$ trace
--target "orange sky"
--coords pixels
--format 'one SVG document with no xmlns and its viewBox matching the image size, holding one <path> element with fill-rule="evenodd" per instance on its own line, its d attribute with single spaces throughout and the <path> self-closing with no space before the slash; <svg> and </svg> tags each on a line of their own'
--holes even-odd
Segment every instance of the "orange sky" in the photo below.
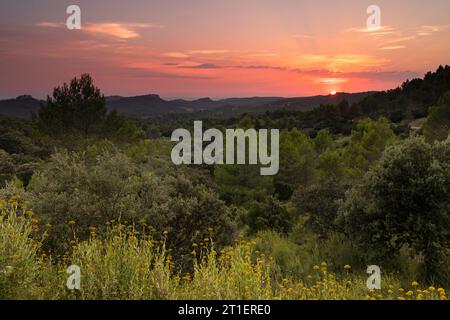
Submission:
<svg viewBox="0 0 450 320">
<path fill-rule="evenodd" d="M 450 64 L 450 0 L 434 0 L 431 4 L 416 0 L 380 1 L 345 0 L 341 1 L 309 0 L 253 0 L 115 1 L 79 1 L 33 0 L 22 2 L 7 0 L 0 3 L 0 99 L 27 93 L 42 98 L 55 86 L 85 72 L 89 72 L 106 95 L 133 95 L 155 93 L 167 98 L 180 98 L 248 96 L 303 96 L 340 91 L 353 92 L 393 88 L 408 78 L 422 76 L 426 71 L 434 70 L 441 64 Z M 83 29 L 69 31 L 65 26 L 66 6 L 77 3 L 81 8 Z M 366 10 L 370 4 L 380 5 L 382 15 L 382 29 L 370 32 L 366 26 L 367 15 Z"/>
</svg>

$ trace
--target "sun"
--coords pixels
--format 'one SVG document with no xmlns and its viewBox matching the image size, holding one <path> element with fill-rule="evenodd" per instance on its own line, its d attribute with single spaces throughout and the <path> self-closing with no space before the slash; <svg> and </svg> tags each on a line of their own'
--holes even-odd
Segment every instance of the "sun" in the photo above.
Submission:
<svg viewBox="0 0 450 320">
<path fill-rule="evenodd" d="M 337 94 L 337 92 L 333 90 L 334 91 L 330 91 L 330 95 L 334 95 L 333 96 Z"/>
</svg>

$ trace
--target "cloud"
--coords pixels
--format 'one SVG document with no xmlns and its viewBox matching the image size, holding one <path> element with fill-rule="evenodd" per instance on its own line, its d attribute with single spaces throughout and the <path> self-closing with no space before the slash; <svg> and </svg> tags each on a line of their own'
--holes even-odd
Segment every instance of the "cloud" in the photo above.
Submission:
<svg viewBox="0 0 450 320">
<path fill-rule="evenodd" d="M 397 32 L 395 27 L 391 26 L 382 26 L 384 27 L 376 28 L 352 28 L 345 30 L 348 32 L 355 32 L 368 34 L 376 36 L 379 36 L 390 35 Z"/>
<path fill-rule="evenodd" d="M 213 79 L 215 78 L 207 76 L 191 75 L 187 75 L 172 73 L 156 71 L 143 68 L 129 68 L 126 70 L 122 70 L 120 74 L 134 77 L 151 78 L 156 78 L 179 79 Z"/>
<path fill-rule="evenodd" d="M 167 52 L 163 54 L 163 56 L 171 58 L 178 58 L 182 59 L 185 58 L 189 58 L 189 55 L 186 54 L 182 52 Z"/>
<path fill-rule="evenodd" d="M 268 69 L 273 70 L 288 71 L 289 69 L 282 67 L 266 65 L 238 65 L 236 66 L 231 66 L 230 68 L 249 69 L 261 70 Z"/>
<path fill-rule="evenodd" d="M 310 35 L 304 34 L 296 34 L 292 35 L 293 38 L 300 39 L 313 39 L 314 37 Z"/>
<path fill-rule="evenodd" d="M 256 53 L 247 55 L 247 57 L 264 58 L 279 57 L 279 53 L 267 52 L 265 53 Z"/>
<path fill-rule="evenodd" d="M 209 55 L 222 54 L 227 53 L 230 51 L 228 50 L 192 50 L 187 52 L 188 55 Z"/>
<path fill-rule="evenodd" d="M 107 36 L 124 40 L 136 38 L 140 37 L 141 35 L 138 31 L 139 29 L 150 28 L 163 28 L 163 26 L 150 23 L 131 23 L 109 22 L 104 23 L 84 23 L 81 27 L 81 31 L 97 35 Z M 65 23 L 50 22 L 44 21 L 36 24 L 36 26 L 46 28 L 65 28 Z"/>
<path fill-rule="evenodd" d="M 50 28 L 60 28 L 64 26 L 64 24 L 62 23 L 53 22 L 49 22 L 43 21 L 45 22 L 40 22 L 35 25 L 39 27 Z"/>
<path fill-rule="evenodd" d="M 434 33 L 441 31 L 443 28 L 439 26 L 428 25 L 424 25 L 424 26 L 419 27 L 416 34 L 419 36 L 429 36 L 433 34 Z"/>
<path fill-rule="evenodd" d="M 343 74 L 341 75 L 344 76 L 355 78 L 369 79 L 374 80 L 389 81 L 402 82 L 406 79 L 410 79 L 420 77 L 424 75 L 420 72 L 414 71 L 380 71 L 382 72 L 376 71 L 368 72 L 354 72 Z"/>
<path fill-rule="evenodd" d="M 98 23 L 94 24 L 86 24 L 84 27 L 83 25 L 81 29 L 91 33 L 105 35 L 115 37 L 121 39 L 129 39 L 136 38 L 140 37 L 140 33 L 135 29 L 148 28 L 152 28 L 156 26 L 149 24 L 132 24 L 110 23 Z"/>
<path fill-rule="evenodd" d="M 305 55 L 297 57 L 297 66 L 304 69 L 322 69 L 324 68 L 333 72 L 342 72 L 355 71 L 363 69 L 367 69 L 384 66 L 389 61 L 388 59 L 378 58 L 371 55 L 351 54 L 340 54 L 336 55 Z"/>
<path fill-rule="evenodd" d="M 183 66 L 179 66 L 176 68 L 189 69 L 217 69 L 222 68 L 222 67 L 215 64 L 205 63 L 206 64 L 201 64 L 188 66 L 184 65 Z"/>
<path fill-rule="evenodd" d="M 416 36 L 405 36 L 403 37 L 402 37 L 394 39 L 387 41 L 386 42 L 387 44 L 391 44 L 405 42 L 410 41 L 416 39 Z"/>
<path fill-rule="evenodd" d="M 335 84 L 344 83 L 349 81 L 349 79 L 343 78 L 319 78 L 315 80 L 315 83 L 318 84 L 331 85 Z"/>
<path fill-rule="evenodd" d="M 389 46 L 378 48 L 381 50 L 397 50 L 406 48 L 406 46 L 402 45 L 398 45 L 400 46 Z"/>
</svg>

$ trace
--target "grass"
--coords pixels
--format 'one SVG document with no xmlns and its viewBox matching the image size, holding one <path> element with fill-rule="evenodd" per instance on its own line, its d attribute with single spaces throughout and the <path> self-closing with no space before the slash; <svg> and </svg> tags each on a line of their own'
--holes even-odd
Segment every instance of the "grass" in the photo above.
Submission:
<svg viewBox="0 0 450 320">
<path fill-rule="evenodd" d="M 33 212 L 15 197 L 0 203 L 0 299 L 185 299 L 288 299 L 293 300 L 316 299 L 332 299 L 340 300 L 351 299 L 446 300 L 446 289 L 431 287 L 422 288 L 413 280 L 408 288 L 401 288 L 394 276 L 383 276 L 383 290 L 369 291 L 366 287 L 366 276 L 353 274 L 351 265 L 342 266 L 342 272 L 337 273 L 331 272 L 326 262 L 317 263 L 303 278 L 281 277 L 273 273 L 276 268 L 274 259 L 255 249 L 256 239 L 251 241 L 241 240 L 234 245 L 217 252 L 213 244 L 193 245 L 192 249 L 193 263 L 191 273 L 185 274 L 178 272 L 172 257 L 164 242 L 156 241 L 150 237 L 139 233 L 130 226 L 117 225 L 109 230 L 105 239 L 97 237 L 95 228 L 91 228 L 91 236 L 89 240 L 81 242 L 71 241 L 72 250 L 61 257 L 55 257 L 41 250 L 42 239 L 37 236 L 48 231 L 39 232 L 39 226 Z M 66 272 L 67 267 L 74 264 L 81 268 L 81 290 L 70 290 L 65 287 L 69 276 Z"/>
</svg>

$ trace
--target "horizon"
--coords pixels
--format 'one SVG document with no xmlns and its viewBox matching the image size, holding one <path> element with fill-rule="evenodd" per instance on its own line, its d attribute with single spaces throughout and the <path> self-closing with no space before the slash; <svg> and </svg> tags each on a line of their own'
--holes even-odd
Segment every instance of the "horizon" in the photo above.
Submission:
<svg viewBox="0 0 450 320">
<path fill-rule="evenodd" d="M 122 98 L 131 98 L 138 97 L 155 95 L 162 99 L 166 101 L 174 101 L 176 100 L 193 101 L 204 99 L 209 99 L 213 101 L 218 101 L 230 99 L 246 99 L 269 98 L 278 98 L 282 99 L 299 98 L 306 98 L 322 96 L 332 96 L 360 94 L 382 92 L 380 91 L 376 91 L 368 90 L 370 91 L 350 92 L 341 92 L 318 94 L 314 95 L 302 96 L 244 96 L 246 95 L 239 96 L 235 96 L 231 95 L 223 97 L 212 97 L 208 96 L 190 97 L 168 97 L 162 96 L 157 93 L 145 93 L 137 95 L 122 95 L 118 94 L 104 95 L 106 99 L 115 97 Z M 4 97 L 0 97 L 0 101 L 11 100 L 26 96 L 30 96 L 32 98 L 37 100 L 44 101 L 47 99 L 47 95 L 51 96 L 50 91 L 46 96 L 40 97 L 36 96 L 26 93 L 20 94 L 16 96 Z"/>
<path fill-rule="evenodd" d="M 44 100 L 54 87 L 89 72 L 106 97 L 117 95 L 124 97 L 157 94 L 166 100 L 180 99 L 193 100 L 208 97 L 214 100 L 250 97 L 278 97 L 283 98 L 328 95 L 333 92 L 355 93 L 393 89 L 408 79 L 421 78 L 427 71 L 435 71 L 439 65 L 450 65 L 450 25 L 448 17 L 450 1 L 437 0 L 431 5 L 418 0 L 390 2 L 386 0 L 376 1 L 381 9 L 381 28 L 372 30 L 366 28 L 368 1 L 344 0 L 332 5 L 326 1 L 259 0 L 216 2 L 197 0 L 175 2 L 134 0 L 126 3 L 75 1 L 81 7 L 81 30 L 67 30 L 66 25 L 68 1 L 33 0 L 26 3 L 3 1 L 0 5 L 0 73 L 0 99 L 12 98 L 26 94 Z"/>
</svg>

